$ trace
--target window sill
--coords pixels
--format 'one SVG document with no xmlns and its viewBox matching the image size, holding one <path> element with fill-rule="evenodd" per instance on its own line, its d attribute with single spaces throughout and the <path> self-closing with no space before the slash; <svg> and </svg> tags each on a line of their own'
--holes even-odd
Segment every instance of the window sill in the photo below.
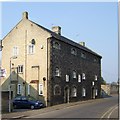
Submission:
<svg viewBox="0 0 120 120">
<path fill-rule="evenodd" d="M 54 77 L 62 77 L 60 76 L 54 75 L 56 76 Z"/>
<path fill-rule="evenodd" d="M 23 74 L 23 72 L 18 72 L 18 74 Z"/>
<path fill-rule="evenodd" d="M 77 98 L 77 96 L 70 96 L 73 98 Z"/>
</svg>

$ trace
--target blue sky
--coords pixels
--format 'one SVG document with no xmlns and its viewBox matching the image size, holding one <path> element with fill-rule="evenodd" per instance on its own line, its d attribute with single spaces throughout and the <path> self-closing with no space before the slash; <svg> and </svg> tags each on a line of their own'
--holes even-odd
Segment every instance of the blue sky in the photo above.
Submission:
<svg viewBox="0 0 120 120">
<path fill-rule="evenodd" d="M 118 80 L 118 15 L 118 6 L 117 2 L 64 2 L 62 3 L 48 2 L 42 3 L 44 2 L 25 2 L 5 2 L 3 3 L 2 4 L 2 31 L 1 40 L 22 18 L 22 12 L 27 11 L 28 11 L 29 15 L 29 19 L 49 29 L 53 26 L 59 25 L 62 29 L 62 35 L 69 38 L 75 42 L 79 42 L 84 41 L 86 44 L 86 46 L 96 52 L 102 56 L 102 75 L 105 80 L 109 83 L 113 82 Z"/>
</svg>

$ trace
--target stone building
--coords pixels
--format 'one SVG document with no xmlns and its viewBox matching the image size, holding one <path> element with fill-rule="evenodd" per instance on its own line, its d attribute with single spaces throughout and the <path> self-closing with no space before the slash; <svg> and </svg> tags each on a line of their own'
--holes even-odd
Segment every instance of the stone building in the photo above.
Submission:
<svg viewBox="0 0 120 120">
<path fill-rule="evenodd" d="M 52 30 L 49 30 L 28 19 L 28 13 L 24 11 L 21 21 L 3 38 L 2 42 L 3 46 L 2 55 L 2 69 L 4 69 L 4 75 L 1 81 L 2 91 L 9 91 L 9 85 L 11 85 L 11 89 L 13 93 L 13 97 L 19 95 L 23 95 L 27 96 L 29 95 L 37 99 L 44 101 L 47 106 L 68 102 L 90 99 L 95 98 L 100 98 L 101 85 L 100 81 L 101 77 L 101 56 L 86 47 L 84 42 L 80 43 L 76 43 L 69 39 L 62 36 L 61 33 L 61 27 L 58 26 L 52 27 Z"/>
</svg>

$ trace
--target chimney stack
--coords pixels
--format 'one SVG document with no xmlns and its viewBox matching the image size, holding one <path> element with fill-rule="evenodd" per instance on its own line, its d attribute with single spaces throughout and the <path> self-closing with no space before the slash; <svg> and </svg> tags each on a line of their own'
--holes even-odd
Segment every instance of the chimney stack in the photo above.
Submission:
<svg viewBox="0 0 120 120">
<path fill-rule="evenodd" d="M 28 19 L 28 12 L 23 12 L 22 17 L 24 19 Z"/>
<path fill-rule="evenodd" d="M 81 45 L 85 47 L 85 42 L 80 42 L 80 46 Z"/>
<path fill-rule="evenodd" d="M 61 27 L 59 26 L 53 26 L 52 29 L 52 31 L 58 34 L 59 35 L 61 35 Z"/>
</svg>

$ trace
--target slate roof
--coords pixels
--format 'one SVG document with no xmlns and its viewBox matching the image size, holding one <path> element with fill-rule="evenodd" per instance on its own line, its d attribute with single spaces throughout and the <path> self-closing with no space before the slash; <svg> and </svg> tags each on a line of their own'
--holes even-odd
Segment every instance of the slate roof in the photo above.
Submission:
<svg viewBox="0 0 120 120">
<path fill-rule="evenodd" d="M 45 30 L 51 34 L 52 36 L 53 37 L 57 39 L 67 43 L 71 45 L 81 49 L 95 55 L 101 58 L 103 57 L 101 56 L 88 48 L 81 45 L 80 44 L 73 41 L 63 36 L 59 35 L 52 31 L 36 23 L 32 21 L 31 22 L 33 23 Z"/>
</svg>

